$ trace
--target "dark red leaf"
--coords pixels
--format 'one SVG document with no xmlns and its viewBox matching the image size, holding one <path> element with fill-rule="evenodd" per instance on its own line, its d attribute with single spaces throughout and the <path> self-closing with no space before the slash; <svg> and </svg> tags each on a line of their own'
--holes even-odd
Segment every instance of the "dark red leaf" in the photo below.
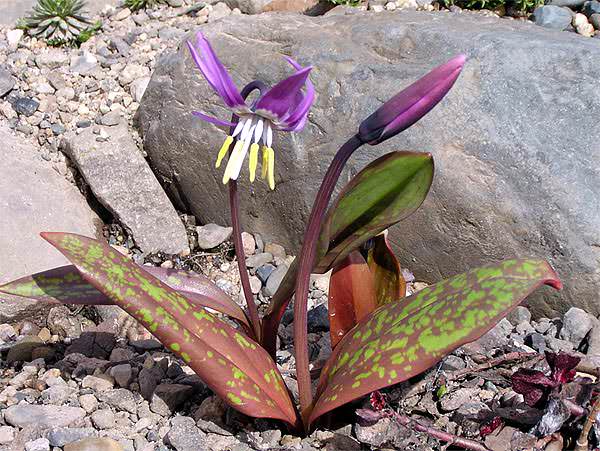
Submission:
<svg viewBox="0 0 600 451">
<path fill-rule="evenodd" d="M 576 373 L 575 368 L 580 362 L 581 358 L 562 352 L 555 354 L 550 352 L 546 352 L 546 359 L 552 370 L 551 376 L 553 380 L 560 384 L 571 382 L 574 378 Z"/>
<path fill-rule="evenodd" d="M 554 380 L 547 376 L 541 371 L 524 368 L 520 368 L 511 376 L 512 387 L 515 392 L 523 395 L 525 401 L 528 405 L 533 407 L 542 401 L 547 395 L 550 389 L 554 388 L 558 384 Z"/>
</svg>

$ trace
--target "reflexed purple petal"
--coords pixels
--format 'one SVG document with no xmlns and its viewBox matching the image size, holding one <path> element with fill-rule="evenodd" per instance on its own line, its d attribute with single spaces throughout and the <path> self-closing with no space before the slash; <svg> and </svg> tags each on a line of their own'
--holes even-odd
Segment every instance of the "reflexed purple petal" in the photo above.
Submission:
<svg viewBox="0 0 600 451">
<path fill-rule="evenodd" d="M 231 108 L 245 104 L 243 99 L 228 73 L 217 57 L 209 43 L 201 33 L 197 33 L 197 37 L 196 48 L 188 41 L 188 46 L 194 60 L 207 81 L 211 86 L 221 97 L 227 106 Z"/>
<path fill-rule="evenodd" d="M 236 125 L 234 123 L 222 120 L 206 115 L 200 112 L 194 111 L 191 113 L 202 120 L 216 125 L 225 126 L 232 126 Z"/>
<path fill-rule="evenodd" d="M 272 88 L 263 96 L 259 100 L 256 105 L 256 111 L 264 110 L 273 114 L 278 118 L 283 118 L 292 106 L 297 93 L 299 92 L 306 81 L 309 73 L 312 67 L 307 67 L 297 72 L 291 76 L 281 81 Z"/>
<path fill-rule="evenodd" d="M 373 144 L 377 144 L 404 130 L 414 124 L 432 109 L 448 92 L 458 77 L 466 61 L 466 55 L 459 55 L 438 67 L 396 95 L 365 120 L 360 126 L 359 133 L 363 141 Z"/>
<path fill-rule="evenodd" d="M 310 80 L 310 78 L 306 78 L 306 92 L 303 96 L 299 91 L 293 106 L 290 110 L 289 116 L 285 120 L 288 129 L 295 131 L 299 131 L 304 127 L 308 113 L 314 101 L 315 95 L 315 90 L 314 86 Z M 297 62 L 290 58 L 287 58 L 288 62 L 299 71 L 303 69 Z"/>
</svg>

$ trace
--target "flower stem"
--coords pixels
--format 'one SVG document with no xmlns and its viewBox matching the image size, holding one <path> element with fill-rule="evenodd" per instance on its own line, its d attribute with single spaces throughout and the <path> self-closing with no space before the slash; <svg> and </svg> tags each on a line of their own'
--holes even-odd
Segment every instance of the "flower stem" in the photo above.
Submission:
<svg viewBox="0 0 600 451">
<path fill-rule="evenodd" d="M 343 168 L 350 157 L 363 143 L 357 135 L 351 138 L 339 149 L 327 171 L 317 194 L 308 222 L 304 237 L 303 245 L 299 257 L 299 271 L 296 283 L 294 310 L 294 347 L 301 414 L 306 428 L 308 427 L 307 421 L 312 405 L 312 393 L 309 366 L 307 331 L 307 304 L 310 276 L 315 262 L 318 239 L 329 202 Z"/>
<path fill-rule="evenodd" d="M 241 233 L 241 227 L 239 211 L 239 200 L 236 180 L 230 180 L 228 184 L 229 186 L 229 200 L 232 226 L 233 232 L 232 234 L 241 283 L 248 311 L 249 319 L 253 329 L 255 339 L 259 342 L 261 330 L 260 321 L 257 307 L 252 292 L 248 273 L 245 262 L 246 260 Z M 260 81 L 253 81 L 246 85 L 240 93 L 245 100 L 253 90 L 258 89 L 261 95 L 266 91 L 266 85 Z M 239 117 L 233 114 L 231 122 L 236 123 L 239 121 Z M 231 127 L 230 134 L 232 134 L 235 127 Z"/>
<path fill-rule="evenodd" d="M 588 437 L 593 425 L 596 421 L 599 413 L 600 413 L 600 395 L 597 395 L 593 401 L 593 405 L 590 413 L 586 419 L 584 426 L 580 435 L 576 442 L 575 451 L 587 451 L 589 447 Z"/>
</svg>

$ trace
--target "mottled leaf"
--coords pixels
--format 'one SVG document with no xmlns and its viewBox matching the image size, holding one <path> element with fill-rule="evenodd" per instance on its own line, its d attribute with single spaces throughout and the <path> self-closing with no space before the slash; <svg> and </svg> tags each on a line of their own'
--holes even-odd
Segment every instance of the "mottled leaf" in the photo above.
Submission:
<svg viewBox="0 0 600 451">
<path fill-rule="evenodd" d="M 403 152 L 392 152 L 372 162 L 351 180 L 341 192 L 336 201 L 329 210 L 321 232 L 314 273 L 325 273 L 336 265 L 370 238 L 409 216 L 422 204 L 429 190 L 433 177 L 434 168 L 432 155 L 425 153 Z M 283 282 L 272 299 L 264 323 L 263 338 L 266 349 L 273 349 L 279 322 L 294 292 L 295 282 L 298 266 L 293 264 L 289 269 Z"/>
<path fill-rule="evenodd" d="M 4 293 L 51 303 L 95 305 L 109 305 L 115 303 L 85 280 L 72 264 L 27 276 L 0 286 L 0 293 Z M 244 312 L 232 299 L 203 275 L 185 271 L 155 267 L 143 266 L 144 270 L 148 272 L 186 297 L 192 304 L 209 308 L 227 315 L 248 326 L 248 321 Z"/>
<path fill-rule="evenodd" d="M 329 411 L 375 390 L 401 382 L 426 370 L 457 347 L 478 338 L 489 330 L 540 285 L 545 284 L 560 288 L 561 284 L 552 268 L 542 260 L 509 260 L 499 264 L 482 267 L 454 277 L 428 287 L 398 303 L 390 303 L 378 308 L 345 336 L 334 351 L 321 373 L 315 405 L 310 417 L 310 422 Z"/>
<path fill-rule="evenodd" d="M 429 191 L 433 178 L 434 168 L 432 154 L 409 152 L 392 152 L 374 161 L 357 174 L 344 188 L 328 212 L 322 231 L 320 241 L 319 262 L 314 272 L 326 272 L 354 250 L 371 238 L 412 214 L 421 205 Z"/>
<path fill-rule="evenodd" d="M 288 392 L 274 362 L 258 344 L 203 308 L 191 304 L 186 298 L 104 243 L 78 235 L 62 233 L 46 233 L 42 236 L 60 250 L 76 267 L 84 278 L 140 322 L 166 346 L 183 359 L 217 395 L 235 409 L 250 416 L 279 419 L 294 425 L 298 420 Z"/>
<path fill-rule="evenodd" d="M 335 267 L 330 278 L 328 303 L 330 327 L 331 345 L 333 349 L 346 333 L 350 330 L 363 318 L 374 310 L 377 306 L 377 302 L 372 275 L 366 262 L 359 251 L 353 251 L 339 265 Z"/>
<path fill-rule="evenodd" d="M 378 306 L 401 299 L 406 295 L 406 283 L 401 271 L 400 265 L 388 242 L 386 233 L 382 233 L 372 238 L 369 242 L 369 247 L 367 259 L 368 266 L 372 274 Z"/>
</svg>

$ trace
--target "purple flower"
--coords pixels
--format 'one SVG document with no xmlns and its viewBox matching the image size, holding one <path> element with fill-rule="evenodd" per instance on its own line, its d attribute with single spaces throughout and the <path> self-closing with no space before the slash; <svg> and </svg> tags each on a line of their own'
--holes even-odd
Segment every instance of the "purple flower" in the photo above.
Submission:
<svg viewBox="0 0 600 451">
<path fill-rule="evenodd" d="M 272 146 L 273 130 L 298 132 L 304 128 L 309 110 L 314 100 L 315 92 L 314 87 L 308 78 L 311 67 L 304 68 L 290 58 L 286 58 L 296 71 L 293 75 L 279 82 L 263 95 L 251 106 L 247 105 L 228 73 L 215 54 L 209 43 L 202 34 L 198 32 L 196 45 L 188 41 L 188 47 L 195 62 L 209 84 L 222 99 L 227 107 L 240 118 L 232 134 L 227 137 L 218 154 L 216 165 L 217 169 L 235 140 L 235 143 L 227 164 L 223 178 L 224 185 L 230 180 L 237 180 L 247 153 L 250 153 L 249 161 L 250 181 L 254 182 L 258 161 L 258 151 L 262 145 L 262 179 L 266 178 L 271 189 L 275 188 L 274 167 L 274 152 Z M 197 112 L 192 113 L 206 122 L 224 126 L 234 126 L 231 122 L 225 121 Z M 305 85 L 305 93 L 301 91 Z"/>
<path fill-rule="evenodd" d="M 359 134 L 363 141 L 373 145 L 378 144 L 392 137 L 411 126 L 429 112 L 449 91 L 458 77 L 466 61 L 466 55 L 458 55 L 446 63 L 436 68 L 396 95 L 372 114 L 360 125 Z"/>
</svg>

